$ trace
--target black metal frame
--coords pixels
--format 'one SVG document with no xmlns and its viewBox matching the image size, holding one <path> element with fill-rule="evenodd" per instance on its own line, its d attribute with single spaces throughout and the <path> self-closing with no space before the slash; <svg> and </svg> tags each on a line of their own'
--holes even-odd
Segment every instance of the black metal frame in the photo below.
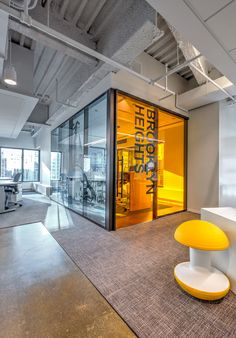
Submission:
<svg viewBox="0 0 236 338">
<path fill-rule="evenodd" d="M 22 154 L 21 159 L 21 167 L 22 169 L 20 182 L 25 183 L 35 183 L 40 182 L 41 171 L 40 168 L 41 158 L 41 154 L 39 149 L 25 148 L 20 147 L 16 147 L 0 146 L 0 164 L 1 162 L 1 149 L 12 149 L 21 150 Z M 24 172 L 24 150 L 37 151 L 39 155 L 38 178 L 38 180 L 36 181 L 29 181 L 23 180 Z M 1 175 L 1 165 L 0 167 L 0 177 Z"/>
</svg>

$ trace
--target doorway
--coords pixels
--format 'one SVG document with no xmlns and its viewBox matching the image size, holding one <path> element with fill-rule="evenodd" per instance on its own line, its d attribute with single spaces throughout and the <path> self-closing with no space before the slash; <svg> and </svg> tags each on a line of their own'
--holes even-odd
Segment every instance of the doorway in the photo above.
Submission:
<svg viewBox="0 0 236 338">
<path fill-rule="evenodd" d="M 185 194 L 185 119 L 160 109 L 152 105 L 128 96 L 124 94 L 118 93 L 117 98 L 116 159 L 116 228 L 119 228 L 149 221 L 161 216 L 184 210 L 185 208 L 184 198 Z"/>
</svg>

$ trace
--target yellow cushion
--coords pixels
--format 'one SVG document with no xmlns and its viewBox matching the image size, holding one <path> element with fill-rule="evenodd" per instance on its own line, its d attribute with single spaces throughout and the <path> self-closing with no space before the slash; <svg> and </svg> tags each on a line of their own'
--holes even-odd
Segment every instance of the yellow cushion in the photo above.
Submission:
<svg viewBox="0 0 236 338">
<path fill-rule="evenodd" d="M 193 220 L 182 223 L 175 231 L 174 237 L 178 242 L 182 244 L 195 249 L 206 250 L 223 250 L 229 247 L 229 241 L 225 233 L 217 226 L 213 224 L 206 221 L 198 220 Z"/>
</svg>

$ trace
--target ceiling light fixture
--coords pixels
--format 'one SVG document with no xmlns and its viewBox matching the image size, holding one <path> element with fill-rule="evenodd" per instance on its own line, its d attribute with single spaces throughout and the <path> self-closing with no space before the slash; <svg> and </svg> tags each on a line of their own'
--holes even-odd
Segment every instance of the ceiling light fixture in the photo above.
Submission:
<svg viewBox="0 0 236 338">
<path fill-rule="evenodd" d="M 5 83 L 12 86 L 16 86 L 17 84 L 17 74 L 14 66 L 12 65 L 11 60 L 11 37 L 9 40 L 9 65 L 5 66 L 4 71 L 4 76 L 3 78 Z"/>
</svg>

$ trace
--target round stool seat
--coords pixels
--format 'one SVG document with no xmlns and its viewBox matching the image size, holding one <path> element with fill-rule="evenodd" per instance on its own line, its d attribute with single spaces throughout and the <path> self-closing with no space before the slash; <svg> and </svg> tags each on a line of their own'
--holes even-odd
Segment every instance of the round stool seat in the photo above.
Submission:
<svg viewBox="0 0 236 338">
<path fill-rule="evenodd" d="M 174 275 L 177 282 L 186 292 L 197 298 L 205 300 L 216 300 L 224 297 L 228 292 L 230 287 L 230 283 L 227 277 L 222 272 L 211 266 L 211 251 L 220 250 L 226 250 L 229 246 L 229 241 L 225 233 L 217 226 L 208 222 L 200 220 L 192 220 L 183 223 L 175 230 L 174 238 L 181 244 L 189 247 L 190 258 L 190 262 L 179 263 L 174 270 Z"/>
<path fill-rule="evenodd" d="M 208 250 L 223 250 L 229 247 L 229 241 L 225 233 L 217 226 L 209 222 L 201 220 L 191 220 L 183 223 L 176 229 L 174 237 L 180 243 L 184 245 L 195 249 Z"/>
<path fill-rule="evenodd" d="M 222 298 L 229 292 L 230 284 L 228 278 L 221 272 L 212 266 L 210 270 L 200 267 L 195 267 L 192 269 L 189 262 L 185 262 L 177 265 L 174 270 L 174 275 L 176 280 L 182 289 L 191 295 L 197 298 L 204 300 L 217 300 Z"/>
</svg>

